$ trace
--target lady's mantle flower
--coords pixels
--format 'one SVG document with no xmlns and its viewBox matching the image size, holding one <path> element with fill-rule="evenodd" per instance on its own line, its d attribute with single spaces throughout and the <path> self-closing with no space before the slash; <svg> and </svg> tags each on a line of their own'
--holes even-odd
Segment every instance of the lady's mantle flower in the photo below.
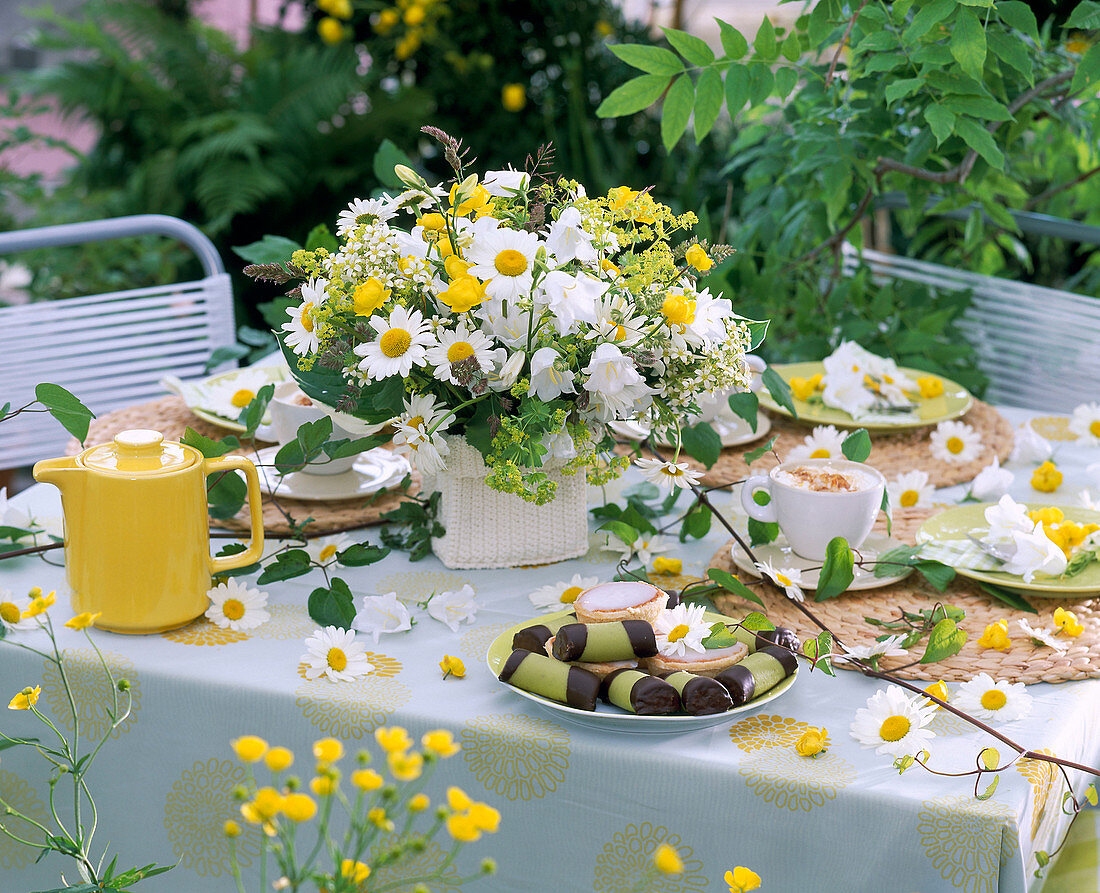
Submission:
<svg viewBox="0 0 1100 893">
<path fill-rule="evenodd" d="M 333 626 L 329 626 L 316 632 L 306 640 L 307 653 L 301 658 L 308 664 L 304 674 L 310 681 L 324 676 L 334 682 L 348 682 L 371 671 L 371 664 L 365 655 L 366 646 L 355 641 L 355 632 L 351 630 L 343 630 Z"/>
<path fill-rule="evenodd" d="M 266 608 L 268 595 L 239 582 L 233 576 L 207 592 L 211 602 L 205 613 L 206 618 L 220 627 L 236 631 L 252 629 L 265 623 L 271 618 Z"/>
<path fill-rule="evenodd" d="M 653 458 L 644 458 L 635 460 L 635 464 L 642 472 L 643 476 L 647 480 L 660 486 L 667 486 L 671 489 L 675 488 L 688 489 L 693 485 L 698 484 L 703 476 L 702 472 L 692 470 L 687 463 L 672 463 Z"/>
<path fill-rule="evenodd" d="M 381 634 L 399 632 L 411 629 L 411 618 L 409 608 L 398 599 L 395 591 L 381 596 L 362 596 L 359 610 L 353 623 L 355 629 L 372 635 L 374 644 L 378 643 Z"/>
<path fill-rule="evenodd" d="M 583 591 L 599 583 L 598 577 L 583 577 L 579 574 L 575 574 L 569 581 L 561 581 L 541 587 L 530 594 L 529 599 L 535 607 L 546 610 L 560 610 L 572 604 Z"/>
<path fill-rule="evenodd" d="M 475 592 L 469 584 L 465 584 L 459 591 L 447 591 L 433 595 L 429 601 L 427 607 L 429 615 L 448 626 L 452 632 L 457 632 L 461 623 L 472 623 L 477 611 L 477 607 L 474 601 L 475 597 Z"/>
<path fill-rule="evenodd" d="M 865 747 L 874 747 L 877 753 L 901 757 L 918 752 L 935 737 L 935 733 L 925 727 L 933 718 L 934 710 L 924 698 L 908 697 L 900 687 L 892 685 L 877 692 L 867 702 L 867 706 L 858 710 L 850 730 L 852 737 Z"/>
<path fill-rule="evenodd" d="M 1030 713 L 1032 706 L 1032 698 L 1027 692 L 1024 684 L 993 680 L 987 673 L 982 673 L 960 686 L 954 700 L 954 705 L 980 719 L 995 719 L 1006 722 L 1025 718 Z"/>
</svg>

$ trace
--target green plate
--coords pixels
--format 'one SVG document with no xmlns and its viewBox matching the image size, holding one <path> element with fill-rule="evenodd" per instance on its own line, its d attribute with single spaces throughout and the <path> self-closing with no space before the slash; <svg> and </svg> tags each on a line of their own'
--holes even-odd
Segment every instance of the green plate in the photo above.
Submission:
<svg viewBox="0 0 1100 893">
<path fill-rule="evenodd" d="M 218 415 L 210 411 L 189 403 L 188 407 L 193 414 L 211 424 L 235 433 L 242 433 L 246 430 L 244 426 L 233 420 Z M 254 371 L 256 370 L 236 369 L 207 378 L 201 383 L 204 388 L 216 386 L 231 381 L 245 371 Z M 280 366 L 264 367 L 264 371 L 268 373 L 268 383 L 279 383 L 287 379 L 287 371 Z M 271 419 L 265 418 L 263 423 L 268 423 Z"/>
<path fill-rule="evenodd" d="M 504 683 L 509 691 L 528 699 L 570 721 L 603 731 L 621 731 L 647 733 L 681 732 L 725 723 L 734 715 L 754 710 L 783 694 L 793 685 L 798 673 L 797 671 L 764 694 L 739 707 L 733 708 L 723 713 L 700 716 L 681 714 L 665 716 L 639 716 L 599 701 L 594 712 L 577 709 Z M 488 649 L 486 660 L 490 671 L 498 677 L 505 662 L 512 652 L 511 642 L 516 632 L 526 627 L 558 618 L 570 612 L 563 610 L 532 618 L 508 628 L 492 641 Z M 735 623 L 734 618 L 708 611 L 704 616 L 711 623 L 718 622 Z"/>
<path fill-rule="evenodd" d="M 901 372 L 914 379 L 934 374 L 944 382 L 944 394 L 934 398 L 918 398 L 918 419 L 906 418 L 893 422 L 860 422 L 842 410 L 794 399 L 799 421 L 814 425 L 830 424 L 840 428 L 864 428 L 871 432 L 897 431 L 930 426 L 961 417 L 970 409 L 974 398 L 960 385 L 940 375 L 910 368 L 901 368 Z M 819 361 L 778 365 L 772 367 L 788 384 L 793 377 L 809 378 L 816 374 L 824 374 L 823 363 Z M 786 409 L 778 405 L 765 387 L 757 394 L 760 404 L 772 411 L 787 416 L 791 415 Z"/>
<path fill-rule="evenodd" d="M 1093 562 L 1081 573 L 1069 579 L 1047 578 L 1024 582 L 1021 576 L 1002 572 L 957 568 L 958 574 L 975 580 L 1009 588 L 1034 596 L 1056 598 L 1078 597 L 1100 593 L 1100 563 Z M 992 503 L 958 505 L 930 518 L 919 529 L 916 538 L 918 544 L 931 541 L 944 542 L 967 539 L 967 533 L 980 538 L 989 528 L 983 513 Z M 1100 512 L 1074 506 L 1059 506 L 1067 519 L 1079 523 L 1100 523 Z M 1043 503 L 1026 504 L 1029 511 L 1046 507 Z"/>
</svg>

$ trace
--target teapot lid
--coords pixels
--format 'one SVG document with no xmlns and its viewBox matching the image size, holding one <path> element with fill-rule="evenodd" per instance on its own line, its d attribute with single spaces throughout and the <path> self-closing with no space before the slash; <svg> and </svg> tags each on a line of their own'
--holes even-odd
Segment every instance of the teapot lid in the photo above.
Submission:
<svg viewBox="0 0 1100 893">
<path fill-rule="evenodd" d="M 165 442 L 162 433 L 147 429 L 132 429 L 117 433 L 112 442 L 88 449 L 80 459 L 85 466 L 100 470 L 127 473 L 152 473 L 177 471 L 194 463 L 194 459 L 183 445 L 177 442 Z"/>
</svg>

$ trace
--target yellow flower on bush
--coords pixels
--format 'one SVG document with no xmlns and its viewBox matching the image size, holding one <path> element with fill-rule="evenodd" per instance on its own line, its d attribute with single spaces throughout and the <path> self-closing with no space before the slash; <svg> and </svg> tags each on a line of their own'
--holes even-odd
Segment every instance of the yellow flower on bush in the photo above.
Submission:
<svg viewBox="0 0 1100 893">
<path fill-rule="evenodd" d="M 294 758 L 293 753 L 288 749 L 284 747 L 273 747 L 265 754 L 264 759 L 266 765 L 269 770 L 273 772 L 279 772 L 288 768 L 292 765 Z"/>
<path fill-rule="evenodd" d="M 423 757 L 418 753 L 401 752 L 403 753 L 390 753 L 388 757 L 389 770 L 398 781 L 413 781 L 421 776 L 423 767 Z"/>
<path fill-rule="evenodd" d="M 456 678 L 463 678 L 466 673 L 465 667 L 463 662 L 460 658 L 450 655 L 445 655 L 439 665 L 445 679 L 449 676 L 453 676 Z"/>
<path fill-rule="evenodd" d="M 729 893 L 749 893 L 761 887 L 761 877 L 750 869 L 743 866 L 736 866 L 735 868 L 726 872 L 723 878 L 729 888 Z"/>
<path fill-rule="evenodd" d="M 336 790 L 338 786 L 338 779 L 332 775 L 320 775 L 313 778 L 310 782 L 310 789 L 316 796 L 323 797 L 331 796 Z"/>
<path fill-rule="evenodd" d="M 93 625 L 96 619 L 100 617 L 102 612 L 85 612 L 76 615 L 64 624 L 65 627 L 77 630 L 83 630 Z"/>
<path fill-rule="evenodd" d="M 391 31 L 400 20 L 397 10 L 392 8 L 388 8 L 381 11 L 378 15 L 374 25 L 375 32 L 383 36 Z"/>
<path fill-rule="evenodd" d="M 395 827 L 395 823 L 389 819 L 385 809 L 381 807 L 375 807 L 368 811 L 367 817 L 370 822 L 380 829 L 387 831 L 392 831 Z"/>
<path fill-rule="evenodd" d="M 313 754 L 317 760 L 322 763 L 331 764 L 341 759 L 344 754 L 344 748 L 342 743 L 338 740 L 331 738 L 325 738 L 315 742 L 313 746 Z"/>
<path fill-rule="evenodd" d="M 375 738 L 378 744 L 389 754 L 405 752 L 412 747 L 413 743 L 405 728 L 397 726 L 379 728 L 375 730 Z"/>
<path fill-rule="evenodd" d="M 290 793 L 283 799 L 282 812 L 293 822 L 300 823 L 311 820 L 317 811 L 317 804 L 311 797 L 302 793 Z"/>
<path fill-rule="evenodd" d="M 438 298 L 456 313 L 463 313 L 484 302 L 486 298 L 485 285 L 474 276 L 466 275 L 452 279 L 446 290 L 438 294 Z"/>
<path fill-rule="evenodd" d="M 404 14 L 403 19 L 405 24 L 411 27 L 422 25 L 426 17 L 426 11 L 423 5 L 414 3 L 406 8 Z"/>
<path fill-rule="evenodd" d="M 348 859 L 344 859 L 341 863 L 341 877 L 348 880 L 357 885 L 365 882 L 371 874 L 371 868 L 367 865 L 361 862 Z"/>
<path fill-rule="evenodd" d="M 979 647 L 1004 651 L 1008 651 L 1012 645 L 1007 633 L 1007 621 L 998 621 L 986 626 L 978 641 Z"/>
<path fill-rule="evenodd" d="M 14 696 L 9 703 L 8 709 L 17 710 L 27 710 L 36 704 L 41 693 L 41 686 L 31 687 L 28 686 Z"/>
<path fill-rule="evenodd" d="M 416 31 L 409 31 L 406 35 L 399 40 L 395 46 L 394 54 L 397 59 L 402 61 L 407 59 L 414 54 L 416 50 L 420 47 L 422 40 L 420 33 Z"/>
<path fill-rule="evenodd" d="M 682 573 L 683 566 L 680 558 L 670 558 L 663 556 L 658 556 L 654 558 L 653 568 L 654 574 L 666 574 L 673 575 Z"/>
<path fill-rule="evenodd" d="M 521 110 L 525 107 L 527 100 L 526 89 L 523 84 L 515 83 L 504 84 L 501 93 L 501 102 L 504 109 L 509 112 L 515 113 Z"/>
<path fill-rule="evenodd" d="M 1063 481 L 1063 474 L 1058 470 L 1054 463 L 1048 460 L 1042 463 L 1034 472 L 1031 479 L 1031 485 L 1035 490 L 1046 493 L 1055 492 Z"/>
<path fill-rule="evenodd" d="M 687 251 L 685 255 L 686 262 L 700 272 L 705 272 L 709 270 L 714 266 L 714 262 L 703 248 L 698 243 L 694 243 Z"/>
<path fill-rule="evenodd" d="M 1053 617 L 1053 623 L 1056 628 L 1070 637 L 1075 637 L 1080 636 L 1084 629 L 1083 625 L 1079 623 L 1074 613 L 1059 607 L 1055 611 Z"/>
<path fill-rule="evenodd" d="M 435 730 L 427 733 L 422 737 L 421 742 L 425 749 L 441 758 L 447 758 L 461 751 L 461 746 L 454 741 L 452 733 L 447 730 Z"/>
<path fill-rule="evenodd" d="M 234 839 L 240 836 L 242 832 L 240 825 L 236 822 L 228 819 L 223 826 L 223 833 L 226 838 L 230 839 Z"/>
<path fill-rule="evenodd" d="M 676 849 L 667 844 L 661 844 L 655 851 L 653 855 L 653 860 L 655 865 L 660 872 L 667 875 L 679 874 L 683 872 L 683 863 Z"/>
<path fill-rule="evenodd" d="M 391 295 L 391 290 L 385 288 L 381 281 L 372 276 L 355 288 L 352 295 L 353 304 L 356 315 L 369 316 L 384 305 Z"/>
<path fill-rule="evenodd" d="M 422 793 L 420 793 L 411 797 L 408 803 L 408 808 L 410 812 L 419 813 L 427 809 L 430 805 L 430 800 L 428 796 Z"/>
<path fill-rule="evenodd" d="M 334 45 L 342 42 L 347 35 L 344 25 L 337 19 L 330 16 L 326 16 L 318 22 L 317 30 L 319 35 L 323 42 L 330 45 Z"/>
<path fill-rule="evenodd" d="M 918 378 L 917 382 L 920 392 L 922 398 L 929 399 L 940 396 L 944 394 L 944 385 L 942 379 L 934 376 L 924 376 Z"/>
<path fill-rule="evenodd" d="M 362 769 L 352 773 L 351 778 L 352 784 L 364 792 L 368 792 L 376 790 L 384 785 L 384 780 L 380 774 L 372 769 Z"/>
<path fill-rule="evenodd" d="M 26 619 L 38 616 L 46 612 L 56 602 L 56 594 L 53 590 L 47 596 L 42 596 L 40 588 L 36 587 L 31 590 L 32 595 L 32 599 L 29 605 L 22 613 L 22 619 Z M 37 591 L 37 595 L 32 594 Z"/>
<path fill-rule="evenodd" d="M 810 727 L 795 744 L 795 752 L 805 757 L 813 757 L 826 749 L 827 730 L 824 728 Z"/>
<path fill-rule="evenodd" d="M 268 742 L 256 735 L 245 735 L 231 741 L 231 746 L 238 758 L 244 763 L 254 763 L 263 758 L 268 749 Z"/>
<path fill-rule="evenodd" d="M 323 12 L 340 19 L 350 19 L 352 15 L 352 9 L 350 0 L 318 0 L 318 8 Z"/>
</svg>

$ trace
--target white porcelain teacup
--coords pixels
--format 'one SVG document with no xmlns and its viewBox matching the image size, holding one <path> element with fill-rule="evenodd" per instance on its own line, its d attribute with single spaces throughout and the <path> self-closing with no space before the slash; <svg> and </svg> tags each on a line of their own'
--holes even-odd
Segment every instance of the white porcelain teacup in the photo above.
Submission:
<svg viewBox="0 0 1100 893">
<path fill-rule="evenodd" d="M 316 404 L 291 380 L 276 385 L 273 397 L 268 408 L 271 419 L 270 425 L 264 425 L 257 429 L 257 434 L 261 439 L 274 441 L 281 445 L 296 439 L 298 427 L 307 422 L 314 422 L 331 414 Z M 327 475 L 341 474 L 351 469 L 358 456 L 352 456 L 330 461 L 323 452 L 318 458 L 304 467 L 301 471 L 308 474 Z M 355 435 L 348 432 L 334 422 L 330 440 L 354 439 Z"/>
<path fill-rule="evenodd" d="M 885 479 L 879 471 L 866 464 L 839 459 L 808 459 L 780 464 L 768 473 L 750 476 L 742 486 L 741 502 L 749 516 L 759 521 L 778 523 L 795 553 L 805 558 L 819 561 L 824 560 L 828 542 L 838 536 L 844 537 L 852 548 L 859 548 L 870 533 L 882 504 Z M 767 491 L 771 498 L 769 504 L 761 506 L 753 498 L 758 489 Z M 841 480 L 845 481 L 851 489 L 838 489 Z"/>
</svg>

